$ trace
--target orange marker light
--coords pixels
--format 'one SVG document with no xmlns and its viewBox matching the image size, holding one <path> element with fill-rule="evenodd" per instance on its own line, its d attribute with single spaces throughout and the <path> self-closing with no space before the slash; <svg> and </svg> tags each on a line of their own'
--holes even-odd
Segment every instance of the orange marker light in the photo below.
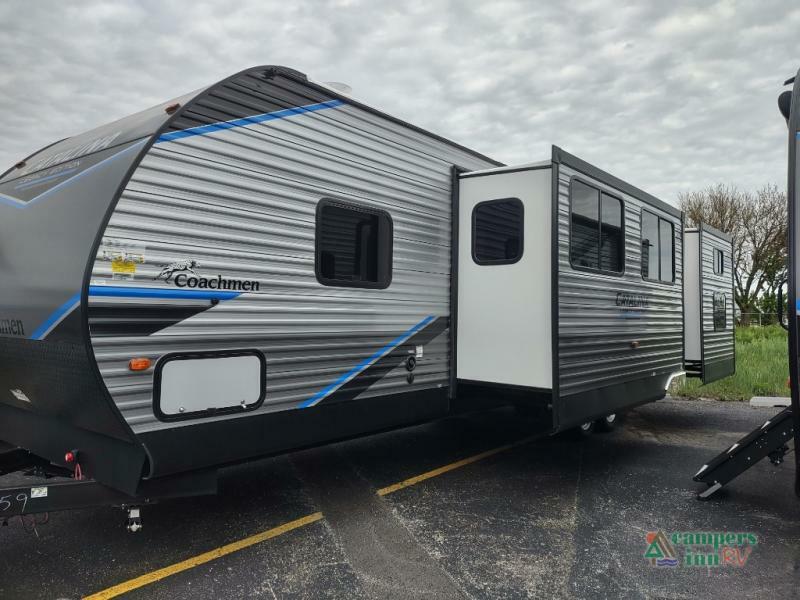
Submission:
<svg viewBox="0 0 800 600">
<path fill-rule="evenodd" d="M 131 371 L 145 371 L 151 367 L 151 360 L 148 358 L 141 357 L 139 358 L 132 358 L 129 362 L 128 366 Z"/>
</svg>

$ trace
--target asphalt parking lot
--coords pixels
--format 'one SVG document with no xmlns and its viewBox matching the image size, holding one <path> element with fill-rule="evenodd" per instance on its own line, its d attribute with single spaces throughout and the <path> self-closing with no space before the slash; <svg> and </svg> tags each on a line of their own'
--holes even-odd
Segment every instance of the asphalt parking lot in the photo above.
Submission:
<svg viewBox="0 0 800 600">
<path fill-rule="evenodd" d="M 797 597 L 800 579 L 800 502 L 793 494 L 793 462 L 776 468 L 766 462 L 751 469 L 706 503 L 694 499 L 700 488 L 690 479 L 705 461 L 774 414 L 779 409 L 753 409 L 745 405 L 669 399 L 633 410 L 619 430 L 578 441 L 561 436 L 513 444 L 526 437 L 524 423 L 511 411 L 501 410 L 463 416 L 226 469 L 218 497 L 185 499 L 145 508 L 143 532 L 127 534 L 122 511 L 109 508 L 57 514 L 31 532 L 16 520 L 0 530 L 0 598 L 179 598 L 626 598 Z M 655 567 L 645 557 L 647 532 L 752 532 L 759 541 L 742 567 Z"/>
</svg>

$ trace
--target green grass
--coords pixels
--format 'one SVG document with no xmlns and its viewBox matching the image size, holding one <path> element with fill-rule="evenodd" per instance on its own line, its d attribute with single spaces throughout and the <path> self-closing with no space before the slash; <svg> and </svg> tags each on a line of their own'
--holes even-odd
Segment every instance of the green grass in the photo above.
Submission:
<svg viewBox="0 0 800 600">
<path fill-rule="evenodd" d="M 744 327 L 736 329 L 736 374 L 705 386 L 701 385 L 698 379 L 682 379 L 673 385 L 671 393 L 678 396 L 711 398 L 723 400 L 746 401 L 755 396 L 789 396 L 789 390 L 786 386 L 788 374 L 787 334 L 778 324 L 764 327 Z"/>
</svg>

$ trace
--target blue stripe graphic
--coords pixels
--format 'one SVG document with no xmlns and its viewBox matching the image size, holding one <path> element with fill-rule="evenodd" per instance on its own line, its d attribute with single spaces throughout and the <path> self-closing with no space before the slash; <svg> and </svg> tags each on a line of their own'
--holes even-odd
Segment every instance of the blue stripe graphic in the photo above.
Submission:
<svg viewBox="0 0 800 600">
<path fill-rule="evenodd" d="M 76 181 L 86 175 L 117 159 L 123 155 L 135 149 L 138 149 L 147 141 L 144 139 L 139 142 L 107 158 L 64 181 L 59 183 L 35 197 L 27 202 L 8 196 L 0 194 L 0 204 L 5 204 L 15 208 L 24 209 L 49 196 L 58 190 Z"/>
<path fill-rule="evenodd" d="M 178 131 L 162 134 L 156 143 L 161 143 L 199 135 L 205 135 L 234 128 L 243 127 L 268 121 L 281 119 L 301 114 L 333 108 L 343 105 L 343 101 L 336 99 L 325 102 L 281 110 L 238 119 L 200 126 Z"/>
<path fill-rule="evenodd" d="M 74 295 L 49 316 L 45 322 L 33 332 L 30 339 L 37 340 L 41 340 L 44 336 L 48 334 L 50 330 L 64 318 L 73 310 L 77 307 L 80 301 L 80 293 Z"/>
<path fill-rule="evenodd" d="M 240 296 L 242 292 L 223 291 L 177 290 L 158 288 L 141 288 L 117 286 L 89 286 L 89 295 L 95 297 L 118 297 L 141 298 L 177 299 L 196 300 L 229 300 Z M 31 335 L 31 339 L 40 340 L 47 336 L 57 324 L 80 304 L 80 293 L 73 296 L 50 315 L 42 325 Z"/>
<path fill-rule="evenodd" d="M 363 360 L 350 370 L 341 376 L 300 405 L 301 408 L 305 408 L 310 407 L 318 403 L 328 395 L 379 359 L 404 342 L 412 335 L 434 320 L 435 316 L 429 315 L 421 321 L 377 351 L 369 357 Z"/>
<path fill-rule="evenodd" d="M 197 290 L 185 290 L 141 287 L 143 288 L 119 286 L 101 286 L 89 286 L 89 295 L 95 297 L 120 297 L 143 298 L 180 299 L 228 300 L 238 297 L 243 292 L 231 291 L 211 290 L 207 291 Z"/>
<path fill-rule="evenodd" d="M 30 188 L 47 181 L 61 177 L 65 175 L 73 173 L 79 169 L 75 168 L 71 168 L 49 176 L 43 177 L 33 180 L 28 181 L 22 184 L 15 186 L 14 190 L 15 189 L 26 189 Z"/>
</svg>

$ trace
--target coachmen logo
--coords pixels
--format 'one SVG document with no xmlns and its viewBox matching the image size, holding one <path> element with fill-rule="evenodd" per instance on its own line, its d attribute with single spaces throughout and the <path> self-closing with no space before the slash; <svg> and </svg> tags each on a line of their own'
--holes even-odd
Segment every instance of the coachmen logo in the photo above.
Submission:
<svg viewBox="0 0 800 600">
<path fill-rule="evenodd" d="M 173 281 L 175 286 L 181 288 L 206 289 L 250 291 L 260 291 L 260 282 L 253 280 L 229 279 L 219 275 L 209 278 L 201 276 L 195 271 L 200 265 L 196 260 L 180 260 L 172 263 L 164 267 L 160 273 L 153 279 L 162 279 L 167 282 Z"/>
<path fill-rule="evenodd" d="M 616 305 L 621 307 L 630 308 L 647 308 L 649 305 L 649 297 L 644 294 L 638 294 L 626 292 L 618 292 L 616 296 Z"/>
<path fill-rule="evenodd" d="M 24 324 L 21 320 L 13 319 L 0 319 L 0 335 L 25 336 Z"/>
<path fill-rule="evenodd" d="M 168 282 L 170 281 L 175 273 L 189 272 L 197 277 L 197 273 L 193 270 L 199 266 L 199 263 L 194 260 L 184 260 L 180 261 L 174 262 L 164 267 L 155 279 L 163 279 Z"/>
</svg>

